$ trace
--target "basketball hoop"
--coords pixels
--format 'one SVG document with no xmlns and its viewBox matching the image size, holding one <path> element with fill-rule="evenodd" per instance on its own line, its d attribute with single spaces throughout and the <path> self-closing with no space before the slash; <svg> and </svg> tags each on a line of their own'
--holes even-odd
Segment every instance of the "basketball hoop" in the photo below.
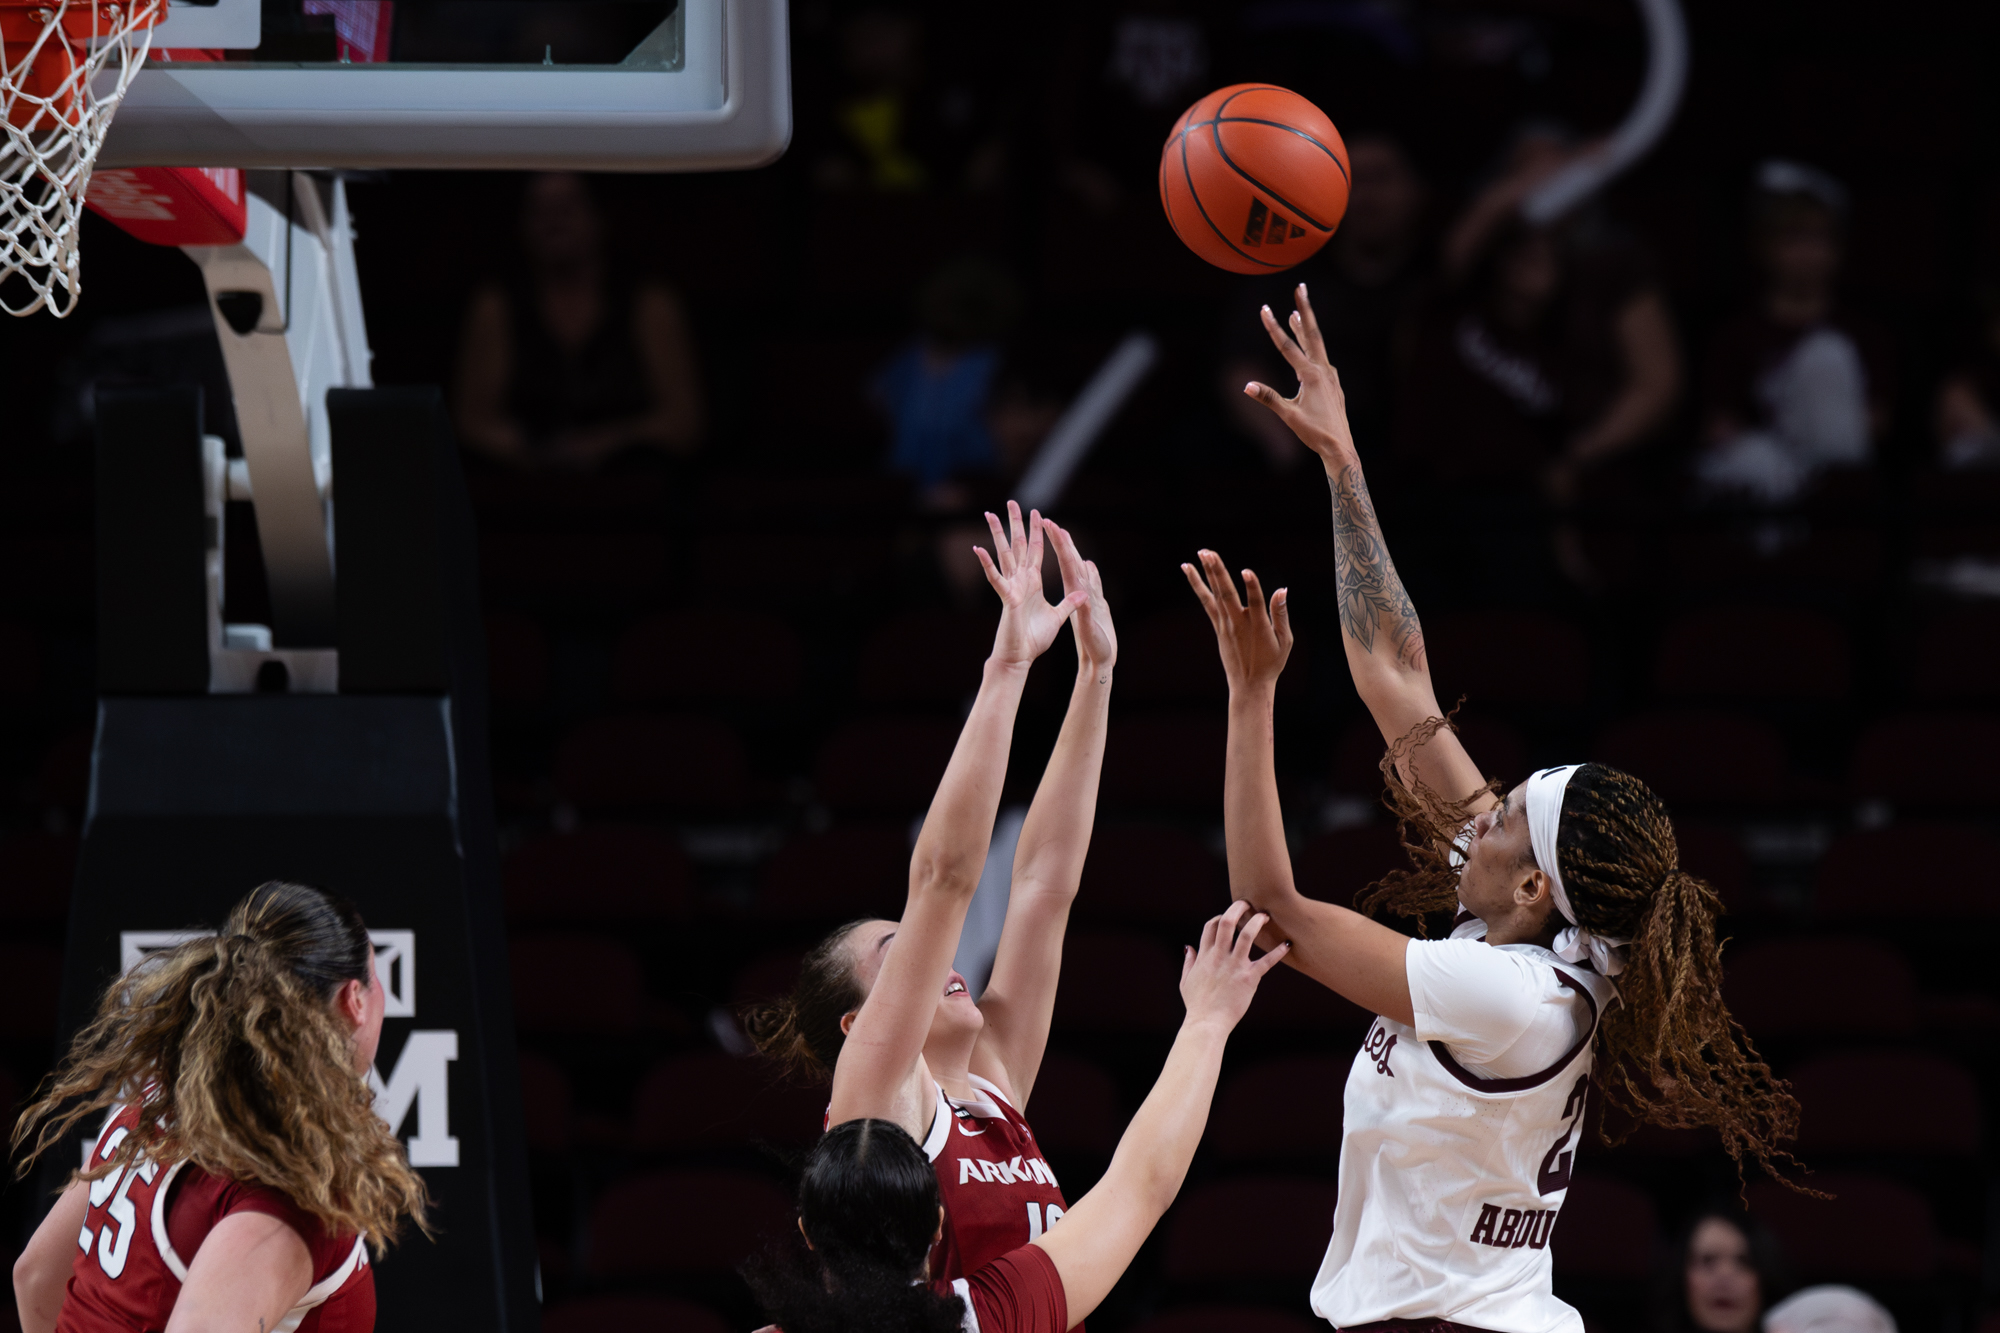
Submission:
<svg viewBox="0 0 2000 1333">
<path fill-rule="evenodd" d="M 0 309 L 17 316 L 45 309 L 60 319 L 74 310 L 80 291 L 77 229 L 91 172 L 115 110 L 146 57 L 153 29 L 165 15 L 166 0 L 120 0 L 110 3 L 81 0 L 0 0 L 0 124 L 6 136 L 0 147 L 0 283 L 18 275 L 29 286 L 28 300 L 18 305 L 0 294 Z M 93 86 L 101 73 L 115 69 L 115 84 L 103 91 Z"/>
</svg>

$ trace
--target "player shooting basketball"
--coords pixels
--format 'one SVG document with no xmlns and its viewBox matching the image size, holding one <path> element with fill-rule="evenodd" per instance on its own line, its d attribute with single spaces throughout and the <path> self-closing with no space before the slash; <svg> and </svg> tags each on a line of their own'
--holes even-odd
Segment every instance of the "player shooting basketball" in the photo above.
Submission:
<svg viewBox="0 0 2000 1333">
<path fill-rule="evenodd" d="M 1011 534 L 989 513 L 995 552 L 978 554 L 1004 609 L 977 696 L 916 843 L 906 908 L 900 921 L 860 921 L 840 928 L 806 956 L 794 994 L 746 1016 L 750 1032 L 763 1052 L 833 1076 L 829 1126 L 864 1117 L 894 1121 L 932 1160 L 947 1216 L 931 1271 L 936 1278 L 957 1279 L 1031 1241 L 1060 1218 L 1068 1205 L 1023 1117 L 1047 1044 L 1068 916 L 1091 837 L 1117 643 L 1097 569 L 1079 555 L 1067 531 L 1009 502 Z M 1019 837 L 1005 922 L 987 990 L 976 1002 L 950 964 L 984 864 L 1003 784 L 1014 720 L 1030 665 L 1050 646 L 1066 621 L 1073 627 L 1079 662 L 1069 710 Z M 1054 606 L 1044 598 L 1044 532 L 1055 548 L 1066 593 Z"/>
<path fill-rule="evenodd" d="M 1314 1311 L 1346 1331 L 1402 1320 L 1446 1321 L 1506 1333 L 1582 1333 L 1581 1317 L 1552 1295 L 1549 1241 L 1568 1189 L 1591 1085 L 1637 1120 L 1670 1127 L 1712 1126 L 1740 1166 L 1746 1153 L 1767 1167 L 1789 1160 L 1776 1144 L 1796 1132 L 1798 1107 L 1723 1006 L 1715 891 L 1681 867 L 1666 806 L 1636 778 L 1596 763 L 1545 769 L 1507 792 L 1481 775 L 1435 701 L 1420 623 L 1384 542 L 1346 420 L 1344 400 L 1302 284 L 1288 337 L 1267 306 L 1264 326 L 1300 379 L 1294 398 L 1257 383 L 1245 387 L 1322 457 L 1332 491 L 1340 620 L 1353 680 L 1390 747 L 1382 770 L 1417 871 L 1388 875 L 1362 903 L 1411 916 L 1459 908 L 1450 940 L 1414 940 L 1359 913 L 1299 895 L 1286 851 L 1272 752 L 1274 689 L 1292 644 L 1286 589 L 1265 598 L 1254 572 L 1244 571 L 1246 607 L 1215 552 L 1182 569 L 1214 624 L 1231 690 L 1224 818 L 1232 893 L 1271 915 L 1270 937 L 1292 941 L 1291 964 L 1378 1016 L 1348 1079 L 1334 1235 L 1311 1294 Z"/>
</svg>

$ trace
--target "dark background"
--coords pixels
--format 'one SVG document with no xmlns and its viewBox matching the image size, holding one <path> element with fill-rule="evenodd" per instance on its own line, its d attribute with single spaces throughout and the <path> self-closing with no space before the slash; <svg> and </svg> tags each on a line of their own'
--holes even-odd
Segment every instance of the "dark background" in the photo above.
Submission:
<svg viewBox="0 0 2000 1333">
<path fill-rule="evenodd" d="M 1152 329 L 1165 354 L 1056 511 L 1104 568 L 1123 646 L 1102 806 L 1034 1121 L 1072 1199 L 1090 1184 L 1156 1069 L 1175 1021 L 1173 950 L 1223 896 L 1220 868 L 1221 674 L 1176 566 L 1202 544 L 1292 590 L 1301 643 L 1279 711 L 1279 755 L 1297 861 L 1312 892 L 1341 896 L 1392 862 L 1389 831 L 1371 804 L 1376 741 L 1341 667 L 1322 484 L 1313 470 L 1273 474 L 1227 422 L 1213 380 L 1240 287 L 1178 246 L 1150 191 L 1164 114 L 1121 106 L 1100 75 L 1113 23 L 1141 11 L 1197 20 L 1209 62 L 1194 91 L 1252 77 L 1295 87 L 1343 126 L 1394 129 L 1431 183 L 1433 224 L 1448 222 L 1524 118 L 1608 129 L 1635 93 L 1644 47 L 1632 10 L 1597 0 L 1408 4 L 930 6 L 900 10 L 919 22 L 922 189 L 830 188 L 850 5 L 794 7 L 795 144 L 775 167 L 742 175 L 597 179 L 624 276 L 668 280 L 689 308 L 711 422 L 696 459 L 584 477 L 523 477 L 472 464 L 494 682 L 494 750 L 545 1293 L 551 1309 L 686 1328 L 755 1326 L 733 1265 L 783 1214 L 792 1154 L 810 1142 L 824 1097 L 731 1054 L 730 1006 L 782 988 L 799 951 L 833 922 L 898 903 L 909 820 L 923 809 L 976 674 L 988 608 L 954 601 L 931 559 L 937 523 L 882 466 L 888 433 L 864 386 L 911 330 L 910 294 L 944 260 L 979 253 L 1007 267 L 1027 299 L 1008 351 L 1040 393 L 1065 398 L 1129 328 Z M 1578 520 L 1608 579 L 1595 593 L 1547 583 L 1496 552 L 1476 575 L 1429 560 L 1424 492 L 1379 480 L 1386 524 L 1428 628 L 1442 696 L 1464 694 L 1472 752 L 1500 778 L 1583 754 L 1627 763 L 1675 805 L 1686 861 L 1729 901 L 1731 1004 L 1807 1106 L 1802 1154 L 1840 1199 L 1807 1209 L 1752 1181 L 1753 1211 L 1780 1233 L 1799 1279 L 1856 1281 L 1889 1302 L 1909 1333 L 1968 1329 L 2000 1298 L 1990 1154 L 2000 1002 L 1986 940 L 2000 907 L 1990 760 L 2000 729 L 1992 602 L 1951 599 L 1914 576 L 1928 560 L 2000 551 L 1994 475 L 1938 473 L 1931 415 L 1938 382 L 1977 331 L 1979 290 L 2000 264 L 1996 11 L 1973 3 L 1693 3 L 1689 92 L 1669 136 L 1601 202 L 1658 263 L 1692 385 L 1661 438 L 1595 481 Z M 214 374 L 195 268 L 87 216 L 79 314 L 0 325 L 0 1101 L 28 1088 L 50 1063 L 67 884 L 84 791 L 93 700 L 90 385 Z M 1874 465 L 1798 505 L 1776 556 L 1684 499 L 1704 348 L 1753 291 L 1745 198 L 1755 164 L 1774 154 L 1813 162 L 1852 190 L 1844 293 L 1894 344 L 1896 399 Z M 1092 1326 L 1110 1330 L 1207 1302 L 1301 1314 L 1331 1207 L 1341 1086 L 1360 1015 L 1281 975 L 1234 1042 L 1213 1128 L 1180 1202 Z M 412 172 L 349 181 L 378 384 L 447 383 L 469 292 L 514 266 L 517 177 Z M 1681 1219 L 1738 1186 L 1710 1137 L 1648 1133 L 1613 1151 L 1591 1142 L 1557 1238 L 1557 1287 L 1605 1331 L 1644 1328 Z M 1039 668 L 1017 739 L 1009 798 L 1026 800 L 1061 717 L 1067 643 Z M 1095 213 L 1066 182 L 1081 156 L 1124 185 L 1123 203 Z M 19 1186 L 5 1197 L 10 1239 L 39 1211 Z"/>
</svg>

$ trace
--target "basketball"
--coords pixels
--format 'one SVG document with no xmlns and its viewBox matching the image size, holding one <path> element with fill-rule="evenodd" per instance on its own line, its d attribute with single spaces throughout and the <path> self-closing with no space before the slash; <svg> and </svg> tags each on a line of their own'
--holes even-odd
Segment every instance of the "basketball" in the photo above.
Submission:
<svg viewBox="0 0 2000 1333">
<path fill-rule="evenodd" d="M 1349 200 L 1348 150 L 1330 119 L 1314 104 L 1290 90 L 1266 84 L 1237 84 L 1218 89 L 1196 102 L 1177 122 L 1163 149 L 1160 171 L 1161 202 L 1174 233 L 1197 255 L 1215 266 L 1244 275 L 1289 269 L 1318 251 L 1337 229 Z"/>
</svg>

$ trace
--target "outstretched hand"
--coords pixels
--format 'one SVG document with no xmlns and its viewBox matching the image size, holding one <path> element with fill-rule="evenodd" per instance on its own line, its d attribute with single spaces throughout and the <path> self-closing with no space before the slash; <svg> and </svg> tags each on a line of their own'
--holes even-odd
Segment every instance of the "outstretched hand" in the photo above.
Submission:
<svg viewBox="0 0 2000 1333">
<path fill-rule="evenodd" d="M 1218 553 L 1204 549 L 1197 554 L 1203 568 L 1199 575 L 1193 565 L 1184 563 L 1181 568 L 1217 633 L 1219 651 L 1231 690 L 1274 684 L 1283 670 L 1294 642 L 1289 622 L 1288 589 L 1278 589 L 1266 602 L 1258 577 L 1251 569 L 1242 570 L 1247 603 L 1242 601 Z"/>
<path fill-rule="evenodd" d="M 985 514 L 996 548 L 990 555 L 982 546 L 974 549 L 988 580 L 1003 602 L 1003 611 L 995 640 L 993 659 L 1003 665 L 1025 668 L 1046 651 L 1069 616 L 1085 604 L 1091 594 L 1085 590 L 1069 591 L 1060 602 L 1051 606 L 1044 593 L 1042 566 L 1044 549 L 1043 522 L 1038 512 L 1031 512 L 1025 523 L 1018 503 L 1010 500 L 1007 505 L 1011 535 L 992 512 Z"/>
<path fill-rule="evenodd" d="M 1244 392 L 1269 409 L 1330 466 L 1352 459 L 1355 450 L 1338 373 L 1331 365 L 1304 283 L 1295 288 L 1296 308 L 1289 318 L 1289 335 L 1267 305 L 1259 312 L 1268 336 L 1299 378 L 1296 395 L 1287 398 L 1272 387 L 1255 381 L 1245 385 Z"/>
<path fill-rule="evenodd" d="M 1084 592 L 1087 598 L 1073 613 L 1070 621 L 1075 637 L 1080 666 L 1102 674 L 1114 666 L 1117 655 L 1117 639 L 1099 571 L 1094 562 L 1082 558 L 1069 533 L 1051 520 L 1043 519 L 1042 526 L 1054 543 L 1066 595 Z"/>
<path fill-rule="evenodd" d="M 1199 949 L 1186 947 L 1180 988 L 1190 1022 L 1213 1021 L 1231 1029 L 1243 1018 L 1263 976 L 1280 961 L 1291 948 L 1289 941 L 1280 942 L 1259 958 L 1251 958 L 1252 945 L 1269 922 L 1267 913 L 1252 913 L 1248 901 L 1238 900 L 1219 916 L 1210 919 L 1203 929 Z"/>
</svg>

